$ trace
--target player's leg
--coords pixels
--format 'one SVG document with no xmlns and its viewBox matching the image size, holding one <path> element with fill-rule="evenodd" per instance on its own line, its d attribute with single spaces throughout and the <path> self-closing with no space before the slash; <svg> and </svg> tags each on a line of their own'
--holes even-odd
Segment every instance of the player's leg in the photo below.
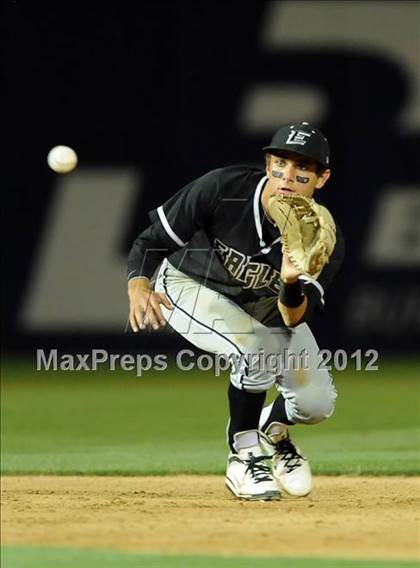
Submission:
<svg viewBox="0 0 420 568">
<path fill-rule="evenodd" d="M 273 407 L 266 419 L 273 418 L 291 424 L 316 424 L 330 417 L 334 411 L 337 394 L 331 374 L 322 365 L 322 361 L 319 356 L 319 347 L 308 325 L 304 323 L 292 329 L 288 350 L 290 360 L 277 380 L 277 386 L 283 395 Z M 294 358 L 295 355 L 299 355 L 300 359 Z"/>
<path fill-rule="evenodd" d="M 263 365 L 258 364 L 262 353 L 276 353 L 279 349 L 278 334 L 273 334 L 270 330 L 254 319 L 233 302 L 222 295 L 202 285 L 165 263 L 159 273 L 155 287 L 157 291 L 165 293 L 175 308 L 172 312 L 162 307 L 162 313 L 172 327 L 194 345 L 201 349 L 220 355 L 232 357 L 232 365 L 228 395 L 230 411 L 229 442 L 231 448 L 226 482 L 228 486 L 237 496 L 247 499 L 274 499 L 279 497 L 277 484 L 272 477 L 266 454 L 261 447 L 258 423 L 265 397 L 266 391 L 276 382 L 276 373 L 266 371 Z"/>
<path fill-rule="evenodd" d="M 283 372 L 277 386 L 281 392 L 272 404 L 263 408 L 260 419 L 260 428 L 267 436 L 268 446 L 271 445 L 274 456 L 273 472 L 283 489 L 296 496 L 308 495 L 312 487 L 312 480 L 309 463 L 300 450 L 292 441 L 289 434 L 288 426 L 298 423 L 309 424 L 316 424 L 332 415 L 337 394 L 331 376 L 327 370 L 321 368 L 318 355 L 319 349 L 315 339 L 306 323 L 294 328 L 289 347 L 290 355 L 304 354 L 303 362 L 306 369 L 297 369 L 292 366 Z M 296 364 L 296 358 L 291 361 Z"/>
</svg>

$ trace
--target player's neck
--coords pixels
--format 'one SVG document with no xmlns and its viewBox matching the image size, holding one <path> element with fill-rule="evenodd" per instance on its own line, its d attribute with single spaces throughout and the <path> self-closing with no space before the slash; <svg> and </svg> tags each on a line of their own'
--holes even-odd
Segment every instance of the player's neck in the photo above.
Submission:
<svg viewBox="0 0 420 568">
<path fill-rule="evenodd" d="M 269 223 L 275 227 L 276 227 L 276 225 L 272 218 L 270 216 L 265 206 L 264 205 L 264 201 L 261 197 L 261 207 L 263 212 L 263 216 L 262 223 L 266 219 Z"/>
</svg>

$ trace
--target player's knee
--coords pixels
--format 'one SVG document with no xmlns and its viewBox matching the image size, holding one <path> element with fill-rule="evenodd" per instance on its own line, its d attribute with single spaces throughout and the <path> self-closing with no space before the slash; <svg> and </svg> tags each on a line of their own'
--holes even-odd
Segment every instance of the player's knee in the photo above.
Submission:
<svg viewBox="0 0 420 568">
<path fill-rule="evenodd" d="M 304 389 L 296 394 L 291 406 L 291 412 L 293 421 L 300 423 L 311 424 L 317 424 L 333 415 L 335 408 L 335 403 L 337 395 L 334 386 L 330 386 L 316 389 Z"/>
<path fill-rule="evenodd" d="M 245 391 L 256 393 L 268 391 L 275 383 L 275 377 L 269 376 L 271 375 L 266 375 L 266 376 L 246 378 L 243 382 L 243 387 Z"/>
<path fill-rule="evenodd" d="M 276 365 L 272 363 L 273 358 L 279 351 L 279 345 L 278 340 L 275 335 L 269 333 L 264 330 L 261 334 L 256 333 L 244 338 L 242 348 L 245 352 L 242 357 L 239 357 L 233 362 L 231 372 L 231 383 L 238 388 L 243 388 L 250 392 L 261 392 L 269 390 L 275 383 L 278 375 L 282 369 L 277 369 Z M 271 356 L 271 362 L 267 365 L 267 356 Z"/>
<path fill-rule="evenodd" d="M 269 390 L 274 384 L 277 378 L 273 375 L 261 372 L 252 372 L 246 371 L 240 374 L 232 372 L 230 378 L 231 382 L 236 388 L 243 389 L 249 392 L 258 393 Z"/>
</svg>

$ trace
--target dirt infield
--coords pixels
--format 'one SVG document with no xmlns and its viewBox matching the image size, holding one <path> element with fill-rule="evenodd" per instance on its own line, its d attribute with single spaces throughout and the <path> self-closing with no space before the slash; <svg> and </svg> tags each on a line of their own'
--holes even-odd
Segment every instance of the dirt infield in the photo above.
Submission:
<svg viewBox="0 0 420 568">
<path fill-rule="evenodd" d="M 280 502 L 243 502 L 236 499 L 224 488 L 224 479 L 218 476 L 192 476 L 180 475 L 169 477 L 64 477 L 49 476 L 3 477 L 2 482 L 2 540 L 4 544 L 21 544 L 84 547 L 169 553 L 264 555 L 283 555 L 412 559 L 418 558 L 420 517 L 419 507 L 420 477 L 316 477 L 313 493 L 305 498 L 284 497 Z"/>
</svg>

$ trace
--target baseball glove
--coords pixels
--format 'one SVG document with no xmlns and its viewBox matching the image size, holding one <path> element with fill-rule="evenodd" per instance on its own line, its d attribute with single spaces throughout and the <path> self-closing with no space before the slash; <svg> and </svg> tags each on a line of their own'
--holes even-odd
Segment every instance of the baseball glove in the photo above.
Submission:
<svg viewBox="0 0 420 568">
<path fill-rule="evenodd" d="M 300 271 L 317 279 L 324 266 L 328 262 L 336 243 L 336 227 L 332 216 L 326 207 L 318 204 L 313 199 L 298 194 L 271 196 L 268 205 L 268 211 L 271 217 L 275 222 L 281 234 L 283 252 L 287 253 L 291 260 Z"/>
</svg>

